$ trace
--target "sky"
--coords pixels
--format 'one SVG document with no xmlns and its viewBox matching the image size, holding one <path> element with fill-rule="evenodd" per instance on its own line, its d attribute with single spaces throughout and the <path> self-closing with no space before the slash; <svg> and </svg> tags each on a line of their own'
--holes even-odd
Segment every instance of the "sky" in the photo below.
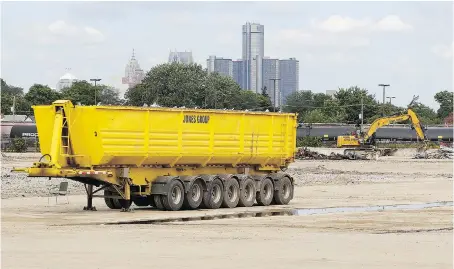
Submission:
<svg viewBox="0 0 454 269">
<path fill-rule="evenodd" d="M 249 21 L 263 24 L 265 29 L 265 56 L 283 59 L 293 57 L 299 60 L 300 72 L 299 77 L 300 89 L 321 92 L 354 86 L 365 88 L 382 102 L 382 89 L 378 84 L 390 84 L 385 95 L 396 97 L 392 102 L 405 107 L 415 95 L 419 95 L 420 101 L 435 109 L 439 108 L 433 97 L 436 92 L 443 90 L 453 91 L 453 2 L 225 2 L 61 2 L 1 2 L 1 77 L 9 84 L 22 87 L 26 90 L 35 83 L 44 84 L 55 87 L 60 77 L 70 68 L 70 72 L 79 79 L 102 78 L 102 83 L 114 86 L 124 92 L 127 86 L 120 83 L 134 48 L 140 66 L 146 71 L 158 64 L 165 63 L 171 50 L 192 51 L 195 61 L 205 67 L 209 55 L 234 59 L 242 58 L 242 25 Z"/>
</svg>

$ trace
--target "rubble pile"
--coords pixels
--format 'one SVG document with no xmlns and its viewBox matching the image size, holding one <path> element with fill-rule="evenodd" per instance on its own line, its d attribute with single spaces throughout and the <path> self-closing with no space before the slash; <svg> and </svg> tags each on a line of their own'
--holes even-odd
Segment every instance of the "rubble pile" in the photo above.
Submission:
<svg viewBox="0 0 454 269">
<path fill-rule="evenodd" d="M 354 153 L 342 154 L 331 152 L 331 154 L 329 155 L 322 154 L 315 151 L 312 151 L 306 148 L 300 148 L 296 154 L 296 159 L 305 160 L 342 160 L 346 159 L 353 160 L 367 160 L 369 159 L 365 156 Z"/>
<path fill-rule="evenodd" d="M 417 153 L 414 157 L 414 159 L 453 159 L 454 157 L 454 149 L 452 148 L 444 147 L 440 147 L 437 151 L 428 153 L 428 152 Z"/>
</svg>

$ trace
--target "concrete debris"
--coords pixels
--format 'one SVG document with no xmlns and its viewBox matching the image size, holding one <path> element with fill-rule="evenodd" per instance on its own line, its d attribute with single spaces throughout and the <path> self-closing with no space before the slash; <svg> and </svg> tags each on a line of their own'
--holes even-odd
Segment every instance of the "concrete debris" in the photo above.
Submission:
<svg viewBox="0 0 454 269">
<path fill-rule="evenodd" d="M 454 157 L 454 148 L 442 147 L 441 148 L 434 152 L 427 152 L 417 153 L 414 157 L 414 159 L 453 159 Z"/>
<path fill-rule="evenodd" d="M 353 152 L 351 153 L 343 154 L 331 152 L 331 154 L 329 155 L 322 154 L 315 151 L 312 151 L 306 148 L 300 148 L 297 153 L 296 155 L 296 159 L 305 160 L 311 159 L 320 160 L 346 160 L 344 159 L 353 160 L 369 160 L 366 156 L 358 154 Z"/>
</svg>

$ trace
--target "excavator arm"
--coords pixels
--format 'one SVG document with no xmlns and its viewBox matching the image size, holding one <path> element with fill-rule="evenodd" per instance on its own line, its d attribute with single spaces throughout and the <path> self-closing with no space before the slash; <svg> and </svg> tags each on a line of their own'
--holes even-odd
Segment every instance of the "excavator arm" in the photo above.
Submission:
<svg viewBox="0 0 454 269">
<path fill-rule="evenodd" d="M 406 114 L 400 115 L 381 118 L 378 119 L 373 122 L 368 130 L 364 135 L 363 137 L 363 141 L 368 141 L 377 130 L 379 128 L 390 124 L 394 122 L 398 122 L 405 121 L 409 119 L 410 119 L 415 130 L 418 136 L 422 141 L 426 141 L 427 139 L 423 128 L 420 121 L 417 116 L 415 112 L 409 108 Z"/>
</svg>

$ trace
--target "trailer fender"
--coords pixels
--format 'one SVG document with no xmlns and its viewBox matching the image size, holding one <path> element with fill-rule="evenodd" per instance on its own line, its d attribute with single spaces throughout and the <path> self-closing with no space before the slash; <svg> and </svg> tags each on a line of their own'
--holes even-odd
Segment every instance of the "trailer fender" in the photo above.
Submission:
<svg viewBox="0 0 454 269">
<path fill-rule="evenodd" d="M 156 180 L 152 182 L 151 193 L 153 195 L 166 195 L 169 193 L 170 183 L 172 180 L 176 180 L 180 181 L 185 187 L 185 185 L 179 177 L 171 176 L 161 176 L 156 179 Z"/>
<path fill-rule="evenodd" d="M 199 178 L 201 178 L 205 183 L 205 189 L 204 191 L 208 190 L 209 187 L 210 189 L 211 183 L 211 182 L 215 180 L 216 179 L 220 179 L 223 186 L 224 188 L 224 183 L 222 179 L 217 175 L 200 175 Z"/>
<path fill-rule="evenodd" d="M 240 175 L 236 175 L 236 177 L 238 180 L 240 188 L 240 190 L 243 190 L 244 188 L 244 184 L 247 179 L 253 179 L 251 180 L 255 181 L 250 175 L 238 174 Z M 256 185 L 255 183 L 254 185 Z"/>
<path fill-rule="evenodd" d="M 293 185 L 294 184 L 294 180 L 291 176 L 286 173 L 277 172 L 279 173 L 274 173 L 269 175 L 272 180 L 274 184 L 274 190 L 276 191 L 281 189 L 281 179 L 285 177 L 288 177 Z"/>
<path fill-rule="evenodd" d="M 232 174 L 220 174 L 218 175 L 221 180 L 225 184 L 226 181 L 231 180 L 235 180 L 239 182 L 237 183 L 240 183 L 237 176 Z"/>
<path fill-rule="evenodd" d="M 281 190 L 282 186 L 282 180 L 283 178 L 287 178 L 290 180 L 292 187 L 292 195 L 291 199 L 293 199 L 294 191 L 294 178 L 289 175 L 290 174 L 282 173 L 276 173 L 271 175 L 272 180 L 274 184 L 274 190 L 276 191 Z"/>
<path fill-rule="evenodd" d="M 206 191 L 207 189 L 207 184 L 205 180 L 202 177 L 198 176 L 181 176 L 180 179 L 182 182 L 185 189 L 185 193 L 187 193 L 190 189 L 196 180 L 200 180 L 202 183 L 203 191 Z"/>
<path fill-rule="evenodd" d="M 262 183 L 265 178 L 270 178 L 272 183 L 273 183 L 273 187 L 274 189 L 275 181 L 271 178 L 272 177 L 268 174 L 264 175 L 258 175 L 252 176 L 252 177 L 255 182 L 255 186 L 257 191 L 259 191 L 261 188 Z"/>
</svg>

